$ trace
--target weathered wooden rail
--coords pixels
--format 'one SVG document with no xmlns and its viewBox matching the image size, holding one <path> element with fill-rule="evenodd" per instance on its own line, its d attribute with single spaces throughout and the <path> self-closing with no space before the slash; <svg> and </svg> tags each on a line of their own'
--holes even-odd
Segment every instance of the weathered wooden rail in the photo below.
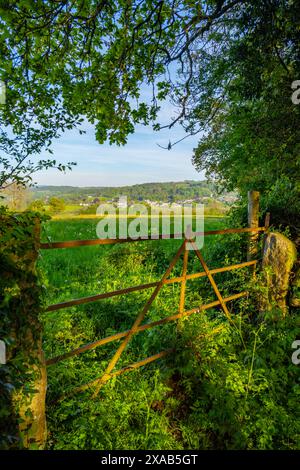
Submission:
<svg viewBox="0 0 300 470">
<path fill-rule="evenodd" d="M 79 240 L 74 240 L 62 242 L 55 242 L 41 243 L 39 248 L 44 249 L 69 248 L 84 246 L 107 245 L 125 243 L 141 242 L 145 241 L 149 241 L 148 236 L 147 238 L 127 239 L 118 238 L 114 239 L 101 239 Z M 197 232 L 193 235 L 196 237 L 202 236 L 217 235 L 230 234 L 235 233 L 260 232 L 265 230 L 265 227 L 259 227 L 257 228 L 234 228 L 219 230 L 213 230 L 209 231 Z M 184 233 L 177 233 L 168 235 L 163 234 L 157 235 L 150 240 L 176 239 L 180 239 L 184 238 Z"/>
<path fill-rule="evenodd" d="M 50 366 L 68 358 L 109 343 L 115 341 L 123 340 L 115 352 L 102 376 L 88 383 L 74 389 L 72 393 L 82 391 L 90 387 L 95 387 L 94 397 L 98 394 L 100 387 L 110 378 L 145 365 L 174 352 L 174 349 L 168 349 L 118 370 L 114 371 L 116 365 L 129 342 L 134 335 L 142 331 L 201 312 L 211 308 L 220 306 L 228 320 L 232 321 L 231 314 L 227 306 L 227 302 L 246 296 L 248 292 L 242 292 L 223 298 L 212 275 L 251 266 L 256 267 L 257 260 L 251 260 L 241 263 L 214 269 L 209 269 L 200 251 L 193 240 L 186 239 L 184 234 L 176 234 L 169 236 L 159 235 L 155 239 L 164 239 L 168 238 L 184 240 L 171 261 L 169 266 L 160 280 L 153 282 L 130 287 L 105 293 L 98 294 L 51 305 L 46 310 L 48 312 L 96 301 L 133 292 L 154 288 L 152 293 L 129 330 L 112 335 L 84 345 L 78 348 L 55 357 L 47 359 L 46 364 Z M 178 313 L 169 316 L 149 323 L 142 323 L 152 303 L 164 285 L 168 285 L 181 282 L 181 288 Z M 186 281 L 195 279 L 207 276 L 216 295 L 217 300 L 190 310 L 185 310 L 185 297 Z M 84 246 L 106 245 L 139 242 L 150 240 L 145 238 L 139 239 L 108 239 L 76 240 L 63 242 L 43 243 L 39 246 L 42 250 L 74 248 Z M 200 236 L 223 235 L 237 233 L 257 234 L 268 231 L 268 220 L 264 227 L 236 228 L 198 232 L 193 236 Z M 191 243 L 194 251 L 204 271 L 191 274 L 187 274 L 189 250 L 185 248 L 187 243 Z M 183 267 L 181 277 L 168 278 L 172 270 L 178 261 L 183 254 Z"/>
</svg>

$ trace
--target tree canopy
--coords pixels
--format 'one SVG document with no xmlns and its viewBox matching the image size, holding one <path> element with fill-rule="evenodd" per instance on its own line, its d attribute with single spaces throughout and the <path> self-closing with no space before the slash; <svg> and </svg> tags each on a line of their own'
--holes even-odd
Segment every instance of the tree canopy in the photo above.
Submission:
<svg viewBox="0 0 300 470">
<path fill-rule="evenodd" d="M 11 125 L 18 137 L 26 132 L 22 142 L 26 142 L 27 128 L 32 129 L 34 152 L 48 146 L 53 138 L 66 128 L 77 127 L 82 116 L 95 126 L 96 139 L 102 144 L 106 139 L 111 143 L 124 144 L 137 123 L 153 123 L 154 129 L 182 124 L 188 135 L 200 133 L 200 143 L 193 156 L 196 167 L 216 176 L 225 186 L 245 191 L 250 188 L 269 190 L 280 177 L 283 187 L 293 179 L 292 191 L 298 191 L 295 181 L 299 172 L 299 132 L 298 127 L 299 107 L 291 102 L 292 82 L 300 77 L 299 42 L 299 2 L 295 0 L 204 0 L 121 0 L 111 1 L 83 0 L 79 2 L 69 1 L 24 0 L 19 2 L 0 2 L 1 26 L 2 30 L 0 38 L 1 77 L 7 85 L 7 105 L 1 108 L 2 124 Z M 170 99 L 177 107 L 177 115 L 167 123 L 157 122 L 157 112 L 163 99 Z M 152 90 L 151 101 L 142 100 L 141 85 L 148 85 Z M 47 165 L 56 164 L 52 159 Z"/>
<path fill-rule="evenodd" d="M 85 116 L 90 122 L 95 123 L 97 140 L 101 143 L 107 139 L 111 142 L 124 143 L 128 134 L 134 131 L 134 124 L 154 119 L 158 108 L 158 101 L 170 94 L 181 103 L 183 119 L 187 111 L 186 107 L 191 78 L 186 76 L 192 73 L 194 59 L 191 55 L 196 43 L 235 12 L 241 1 L 167 1 L 149 0 L 137 1 L 119 0 L 115 2 L 86 0 L 80 2 L 66 1 L 36 1 L 29 0 L 18 2 L 1 2 L 1 56 L 2 78 L 8 85 L 7 101 L 11 110 L 18 104 L 24 110 L 33 109 L 37 121 L 43 124 L 48 117 L 63 117 L 68 120 L 70 116 Z M 140 90 L 143 83 L 154 85 L 152 103 L 139 102 Z M 168 67 L 174 62 L 180 64 L 181 70 L 178 76 L 183 84 L 181 88 L 168 75 Z"/>
<path fill-rule="evenodd" d="M 214 58 L 216 65 L 213 73 L 218 74 L 218 67 L 223 64 L 222 72 L 224 77 L 228 76 L 228 84 L 226 88 L 226 99 L 223 100 L 219 111 L 210 122 L 205 134 L 201 137 L 193 159 L 197 168 L 206 170 L 208 174 L 215 175 L 228 189 L 237 188 L 243 193 L 254 188 L 263 193 L 263 206 L 272 210 L 273 221 L 286 223 L 299 229 L 299 224 L 296 219 L 300 210 L 300 138 L 299 125 L 300 109 L 292 95 L 296 86 L 295 79 L 300 76 L 300 62 L 299 47 L 300 43 L 299 2 L 289 2 L 253 2 L 248 15 L 238 21 L 239 38 L 230 39 L 227 50 Z M 200 115 L 203 108 L 199 108 Z M 216 84 L 215 77 L 212 82 Z"/>
</svg>

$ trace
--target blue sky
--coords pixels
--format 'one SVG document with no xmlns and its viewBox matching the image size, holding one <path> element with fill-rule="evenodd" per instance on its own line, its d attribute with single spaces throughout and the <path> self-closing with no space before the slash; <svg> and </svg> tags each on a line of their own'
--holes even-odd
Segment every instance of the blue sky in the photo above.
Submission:
<svg viewBox="0 0 300 470">
<path fill-rule="evenodd" d="M 86 130 L 86 134 L 81 135 L 75 130 L 67 132 L 53 144 L 54 158 L 61 162 L 76 161 L 78 165 L 65 174 L 53 169 L 37 173 L 34 180 L 40 185 L 106 186 L 114 186 L 129 185 L 148 182 L 158 182 L 190 180 L 204 180 L 204 174 L 196 172 L 191 162 L 191 158 L 199 136 L 188 138 L 178 144 L 170 151 L 159 148 L 157 144 L 167 146 L 169 141 L 175 141 L 184 136 L 184 131 L 178 126 L 171 130 L 163 130 L 159 132 L 154 132 L 151 126 L 137 126 L 135 133 L 129 137 L 127 145 L 119 147 L 106 144 L 100 145 L 95 139 L 93 126 L 85 123 L 82 128 Z M 160 123 L 169 122 L 172 115 L 172 105 L 163 104 L 160 114 Z M 49 153 L 44 156 L 49 158 Z"/>
</svg>

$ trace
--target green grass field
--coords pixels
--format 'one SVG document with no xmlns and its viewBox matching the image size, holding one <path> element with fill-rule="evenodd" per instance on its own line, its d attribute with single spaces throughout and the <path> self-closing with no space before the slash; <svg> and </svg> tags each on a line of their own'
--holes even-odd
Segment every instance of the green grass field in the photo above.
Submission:
<svg viewBox="0 0 300 470">
<path fill-rule="evenodd" d="M 290 360 L 290 346 L 296 335 L 292 317 L 287 316 L 285 324 L 248 321 L 256 314 L 255 291 L 259 292 L 259 278 L 253 283 L 250 268 L 213 275 L 223 296 L 246 290 L 253 291 L 251 296 L 228 303 L 234 323 L 229 323 L 221 309 L 215 308 L 146 330 L 133 336 L 116 366 L 116 371 L 169 348 L 175 349 L 174 353 L 145 366 L 112 378 L 102 386 L 97 397 L 93 397 L 94 388 L 90 388 L 81 393 L 71 394 L 75 388 L 101 377 L 121 341 L 112 342 L 49 366 L 47 370 L 48 379 L 47 402 L 48 449 L 55 450 L 129 450 L 256 449 L 280 449 L 299 448 L 299 427 L 293 415 L 299 400 L 299 390 L 295 385 L 297 371 Z M 43 278 L 46 305 L 159 280 L 163 274 L 181 242 L 177 240 L 151 240 L 126 244 L 46 250 L 41 252 L 39 265 Z M 47 358 L 54 357 L 89 343 L 129 329 L 151 294 L 152 288 L 43 314 L 43 347 Z M 247 235 L 207 236 L 202 252 L 209 268 L 245 261 Z M 55 241 L 96 238 L 96 219 L 75 219 L 47 221 L 43 229 L 43 240 Z M 152 305 L 142 323 L 154 321 L 178 313 L 180 284 L 165 285 Z M 211 286 L 205 277 L 187 281 L 185 309 L 190 309 L 216 299 Z M 205 230 L 226 227 L 227 220 L 205 219 Z M 202 270 L 194 252 L 189 252 L 189 273 Z M 181 275 L 182 258 L 172 271 L 171 276 Z"/>
<path fill-rule="evenodd" d="M 169 240 L 149 240 L 127 244 L 104 246 L 91 246 L 68 249 L 46 250 L 42 251 L 40 265 L 47 274 L 47 300 L 54 303 L 73 298 L 90 295 L 109 289 L 117 289 L 128 286 L 158 280 L 163 273 L 172 257 L 183 241 L 171 239 Z M 62 241 L 82 239 L 97 239 L 96 230 L 98 219 L 77 219 L 55 220 L 46 223 L 43 228 L 42 241 Z M 207 218 L 205 222 L 205 230 L 212 230 L 224 227 L 225 222 L 221 219 Z M 217 236 L 205 238 L 203 250 L 204 255 L 209 253 L 209 246 L 217 241 Z M 171 221 L 171 234 L 173 231 L 173 225 Z M 190 263 L 192 268 L 195 263 Z"/>
<path fill-rule="evenodd" d="M 149 402 L 165 392 L 167 388 L 165 375 L 167 358 L 114 379 L 104 386 L 97 400 L 90 400 L 89 392 L 58 400 L 72 389 L 100 376 L 120 342 L 115 342 L 68 359 L 48 368 L 48 401 L 49 449 L 95 448 L 99 449 L 154 448 L 184 448 L 184 439 L 179 439 L 165 415 L 149 408 Z M 150 240 L 120 245 L 81 247 L 69 249 L 43 250 L 38 264 L 44 275 L 46 305 L 155 281 L 160 279 L 182 241 L 172 240 Z M 151 294 L 151 289 L 43 314 L 44 334 L 44 350 L 47 358 L 56 356 L 90 342 L 128 329 Z M 117 369 L 176 345 L 179 332 L 176 322 L 172 322 L 135 335 L 117 365 Z M 96 219 L 67 219 L 47 222 L 43 229 L 43 240 L 58 241 L 96 238 Z M 154 321 L 178 312 L 180 284 L 172 284 L 163 288 L 146 316 L 145 321 Z M 204 278 L 187 282 L 186 309 L 192 308 L 215 298 L 208 281 Z M 209 259 L 210 267 L 215 263 L 209 258 L 211 245 L 218 243 L 219 235 L 206 238 L 203 250 L 204 256 Z M 205 222 L 205 230 L 224 228 L 224 220 L 208 218 Z M 203 270 L 192 251 L 189 255 L 189 273 Z M 171 277 L 181 275 L 182 259 L 172 271 Z M 97 424 L 108 431 L 98 434 L 89 423 Z M 213 317 L 222 315 L 217 311 L 212 313 Z M 226 282 L 223 286 L 223 293 L 226 294 Z M 105 408 L 105 416 L 99 417 Z"/>
</svg>

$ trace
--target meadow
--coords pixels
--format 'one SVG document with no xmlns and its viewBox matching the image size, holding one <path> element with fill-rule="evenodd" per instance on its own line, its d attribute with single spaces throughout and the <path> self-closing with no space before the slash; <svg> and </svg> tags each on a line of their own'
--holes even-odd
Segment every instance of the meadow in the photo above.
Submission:
<svg viewBox="0 0 300 470">
<path fill-rule="evenodd" d="M 120 342 L 113 342 L 49 366 L 47 397 L 48 449 L 97 449 L 101 450 L 128 449 L 199 449 L 297 448 L 299 434 L 297 424 L 291 425 L 290 421 L 298 396 L 294 387 L 288 388 L 296 380 L 294 371 L 286 358 L 286 351 L 294 334 L 294 324 L 269 326 L 248 321 L 255 310 L 254 300 L 245 298 L 230 303 L 230 308 L 234 313 L 235 325 L 229 325 L 220 309 L 214 309 L 141 332 L 133 337 L 117 365 L 117 370 L 168 348 L 176 348 L 175 353 L 138 369 L 113 378 L 104 385 L 96 398 L 92 397 L 93 389 L 72 395 L 75 388 L 101 376 Z M 39 263 L 45 294 L 45 305 L 97 294 L 159 280 L 182 241 L 171 239 L 167 240 L 153 240 L 115 245 L 42 250 Z M 88 343 L 129 329 L 153 290 L 149 289 L 42 314 L 44 337 L 43 345 L 46 358 L 51 358 Z M 246 235 L 206 236 L 202 252 L 209 268 L 246 261 Z M 80 219 L 50 220 L 43 225 L 42 241 L 60 241 L 96 238 L 97 219 Z M 180 285 L 175 283 L 163 287 L 146 316 L 145 322 L 154 321 L 178 312 Z M 258 290 L 258 282 L 251 283 L 251 270 L 245 269 L 214 275 L 223 296 L 230 295 L 245 289 Z M 187 281 L 185 309 L 190 309 L 216 299 L 208 280 L 202 278 Z M 205 218 L 205 230 L 227 227 L 228 220 Z M 203 271 L 196 256 L 190 251 L 188 273 Z M 182 263 L 180 259 L 169 277 L 181 275 Z"/>
<path fill-rule="evenodd" d="M 43 250 L 41 256 L 40 265 L 47 274 L 47 301 L 56 302 L 89 295 L 109 289 L 115 290 L 136 283 L 143 283 L 158 280 L 166 268 L 182 242 L 182 239 L 167 239 L 165 240 L 148 240 L 122 245 L 94 246 L 55 250 Z M 71 219 L 56 219 L 44 224 L 42 235 L 42 241 L 49 242 L 97 238 L 96 227 L 99 219 L 93 218 L 75 218 Z M 205 230 L 213 230 L 225 227 L 225 219 L 215 218 L 205 218 Z M 203 250 L 204 255 L 210 252 L 209 246 L 218 242 L 219 236 L 205 238 Z M 174 223 L 171 219 L 171 233 L 174 233 Z"/>
<path fill-rule="evenodd" d="M 39 265 L 44 277 L 45 292 L 45 304 L 50 304 L 159 280 L 182 241 L 172 239 L 168 240 L 150 240 L 121 245 L 81 247 L 69 249 L 42 250 Z M 44 314 L 44 349 L 47 358 L 58 355 L 92 341 L 129 328 L 140 310 L 152 292 L 151 289 Z M 53 408 L 51 404 L 74 388 L 99 376 L 119 343 L 112 343 L 107 346 L 90 351 L 74 358 L 68 359 L 48 368 L 48 395 L 50 436 L 54 416 L 58 413 L 60 419 L 55 418 L 55 429 L 59 428 L 58 441 L 53 437 L 48 440 L 50 448 L 82 447 L 77 441 L 78 432 L 73 424 L 73 413 L 67 418 L 60 412 L 72 404 L 80 415 L 78 408 L 84 404 L 84 409 L 89 402 L 82 402 L 82 394 L 72 398 L 67 398 Z M 126 397 L 126 407 L 145 406 L 146 396 L 143 395 L 142 404 L 137 406 L 137 398 L 132 396 L 137 386 L 149 393 L 157 393 L 161 388 L 165 388 L 165 378 L 153 383 L 153 377 L 158 377 L 167 366 L 163 360 L 120 378 L 106 385 L 102 393 L 109 410 L 114 405 L 108 397 L 111 393 L 111 387 L 121 388 L 122 392 L 114 392 L 114 396 Z M 161 351 L 176 344 L 178 337 L 178 328 L 172 323 L 138 334 L 133 340 L 117 366 L 121 368 L 130 363 Z M 96 238 L 97 219 L 75 219 L 53 220 L 44 224 L 42 236 L 42 241 L 59 241 Z M 180 292 L 180 284 L 173 284 L 165 287 L 155 301 L 147 317 L 147 321 L 153 321 L 177 312 Z M 186 308 L 192 308 L 215 296 L 206 281 L 202 279 L 188 282 L 186 294 Z M 121 436 L 115 430 L 110 445 L 105 435 L 92 447 L 100 448 L 119 448 L 123 446 L 119 442 Z M 223 227 L 225 223 L 221 218 L 206 218 L 205 223 L 205 230 L 211 230 Z M 189 273 L 202 270 L 196 257 L 190 255 Z M 125 433 L 124 448 L 131 445 L 128 440 L 132 433 L 131 426 L 125 424 Z M 203 253 L 208 256 L 210 244 L 216 243 L 216 237 L 206 238 Z M 164 432 L 168 445 L 178 446 L 166 428 Z M 177 276 L 181 274 L 182 262 L 179 262 L 170 276 Z M 144 438 L 140 436 L 135 445 L 139 447 L 147 447 Z M 69 431 L 64 430 L 66 425 L 69 430 L 69 424 L 77 444 L 70 442 Z M 200 294 L 199 284 L 207 287 L 207 295 Z M 90 411 L 90 420 L 96 419 L 94 412 Z M 85 426 L 84 439 L 88 439 Z M 159 437 L 159 447 L 164 447 Z M 65 437 L 69 443 L 64 442 Z"/>
</svg>

